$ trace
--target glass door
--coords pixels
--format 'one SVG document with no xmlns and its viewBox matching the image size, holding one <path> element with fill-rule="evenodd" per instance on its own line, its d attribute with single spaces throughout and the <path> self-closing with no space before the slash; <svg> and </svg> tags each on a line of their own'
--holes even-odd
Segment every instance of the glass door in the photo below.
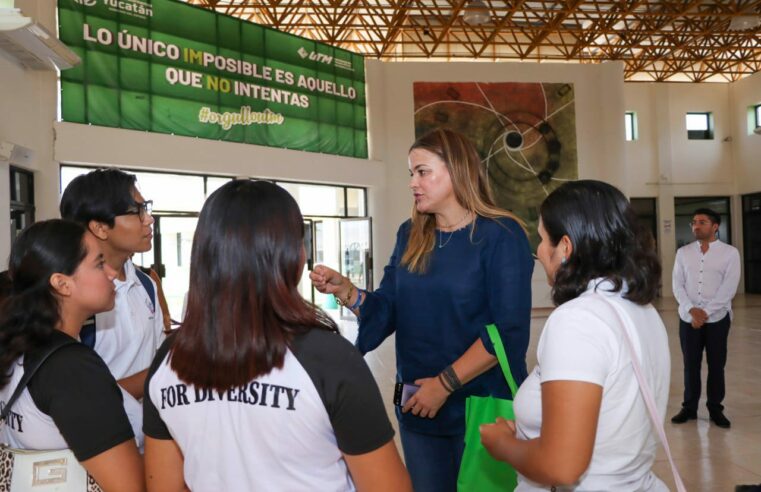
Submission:
<svg viewBox="0 0 761 492">
<path fill-rule="evenodd" d="M 337 271 L 340 271 L 339 236 L 339 220 L 332 218 L 322 218 L 312 217 L 312 224 L 314 265 L 324 265 Z M 312 287 L 311 296 L 312 294 L 314 304 L 326 311 L 330 315 L 335 317 L 339 316 L 339 307 L 333 295 L 328 295 L 322 294 Z"/>
<path fill-rule="evenodd" d="M 162 285 L 172 319 L 179 321 L 183 319 L 185 303 L 189 285 L 190 262 L 193 237 L 199 218 L 190 216 L 165 216 L 155 216 L 154 233 L 155 237 L 154 246 L 158 251 L 157 257 L 161 257 L 161 264 L 154 266 L 162 278 Z"/>
<path fill-rule="evenodd" d="M 298 289 L 303 298 L 313 303 L 315 302 L 315 298 L 314 289 L 309 278 L 309 273 L 313 268 L 315 263 L 314 230 L 314 221 L 311 219 L 304 219 L 304 248 L 306 256 L 306 260 L 302 275 L 298 285 Z"/>
<path fill-rule="evenodd" d="M 371 218 L 358 218 L 354 219 L 340 219 L 340 230 L 341 273 L 349 278 L 356 287 L 367 290 L 372 290 L 373 285 L 372 272 L 372 235 Z M 353 314 L 348 309 L 341 309 L 342 317 L 354 318 Z"/>
</svg>

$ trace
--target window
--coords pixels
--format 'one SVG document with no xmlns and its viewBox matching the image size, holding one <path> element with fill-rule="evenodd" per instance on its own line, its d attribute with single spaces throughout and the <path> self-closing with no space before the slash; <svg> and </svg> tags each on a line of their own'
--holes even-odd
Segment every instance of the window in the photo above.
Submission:
<svg viewBox="0 0 761 492">
<path fill-rule="evenodd" d="M 713 120 L 712 113 L 707 112 L 703 113 L 686 113 L 686 125 L 689 140 L 710 140 L 714 138 L 713 131 Z"/>
<path fill-rule="evenodd" d="M 636 113 L 632 112 L 625 112 L 625 141 L 634 141 L 638 139 L 638 134 Z"/>
<path fill-rule="evenodd" d="M 11 236 L 13 241 L 19 233 L 35 221 L 34 188 L 34 178 L 33 173 L 10 165 L 10 194 Z"/>
<path fill-rule="evenodd" d="M 151 267 L 159 273 L 172 318 L 178 320 L 182 319 L 185 294 L 188 290 L 191 250 L 199 213 L 206 197 L 233 178 L 227 177 L 123 169 L 136 175 L 139 189 L 145 198 L 154 200 L 154 232 L 153 247 L 149 252 L 134 254 L 133 261 L 138 265 Z M 305 218 L 305 237 L 308 249 L 307 256 L 338 270 L 341 266 L 342 240 L 341 223 L 367 216 L 367 190 L 363 188 L 332 185 L 276 181 L 294 196 Z M 61 191 L 75 178 L 96 168 L 61 165 Z M 299 288 L 305 298 L 324 306 L 327 296 L 314 292 L 305 269 Z M 369 246 L 371 237 L 368 230 L 363 241 L 354 241 L 360 246 Z"/>
<path fill-rule="evenodd" d="M 761 104 L 754 106 L 754 113 L 755 117 L 754 120 L 755 128 L 761 128 Z"/>
</svg>

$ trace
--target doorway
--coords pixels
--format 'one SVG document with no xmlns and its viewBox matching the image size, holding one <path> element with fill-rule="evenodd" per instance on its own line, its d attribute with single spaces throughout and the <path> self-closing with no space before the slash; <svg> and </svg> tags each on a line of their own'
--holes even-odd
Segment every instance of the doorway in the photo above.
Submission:
<svg viewBox="0 0 761 492">
<path fill-rule="evenodd" d="M 631 198 L 630 201 L 631 205 L 641 224 L 645 229 L 651 232 L 656 250 L 657 251 L 658 238 L 657 231 L 657 203 L 656 198 Z"/>
<path fill-rule="evenodd" d="M 745 285 L 745 292 L 757 294 L 761 292 L 761 193 L 742 195 L 743 217 L 743 239 L 744 263 Z"/>
</svg>

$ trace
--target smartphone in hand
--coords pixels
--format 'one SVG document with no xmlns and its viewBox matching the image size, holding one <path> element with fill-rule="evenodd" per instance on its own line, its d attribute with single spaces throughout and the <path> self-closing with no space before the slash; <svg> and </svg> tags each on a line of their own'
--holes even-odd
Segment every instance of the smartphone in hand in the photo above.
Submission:
<svg viewBox="0 0 761 492">
<path fill-rule="evenodd" d="M 403 407 L 412 395 L 419 390 L 420 386 L 411 383 L 407 383 L 397 382 L 395 388 L 393 402 L 396 406 Z"/>
</svg>

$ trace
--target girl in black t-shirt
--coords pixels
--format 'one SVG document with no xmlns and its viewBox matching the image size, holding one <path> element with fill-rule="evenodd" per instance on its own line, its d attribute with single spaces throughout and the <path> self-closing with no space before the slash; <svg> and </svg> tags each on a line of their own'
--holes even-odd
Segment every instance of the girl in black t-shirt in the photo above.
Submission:
<svg viewBox="0 0 761 492">
<path fill-rule="evenodd" d="M 14 242 L 9 262 L 10 289 L 0 300 L 0 406 L 4 406 L 15 390 L 25 370 L 29 370 L 53 346 L 72 339 L 77 340 L 83 323 L 94 314 L 111 309 L 114 303 L 114 271 L 105 263 L 98 239 L 79 224 L 60 220 L 50 220 L 31 225 Z M 143 466 L 135 442 L 133 432 L 123 408 L 121 393 L 105 364 L 90 348 L 78 343 L 71 343 L 60 348 L 43 363 L 12 408 L 10 416 L 0 432 L 0 441 L 12 447 L 31 450 L 70 449 L 88 472 L 105 491 L 115 490 L 128 492 L 144 490 Z"/>
</svg>

